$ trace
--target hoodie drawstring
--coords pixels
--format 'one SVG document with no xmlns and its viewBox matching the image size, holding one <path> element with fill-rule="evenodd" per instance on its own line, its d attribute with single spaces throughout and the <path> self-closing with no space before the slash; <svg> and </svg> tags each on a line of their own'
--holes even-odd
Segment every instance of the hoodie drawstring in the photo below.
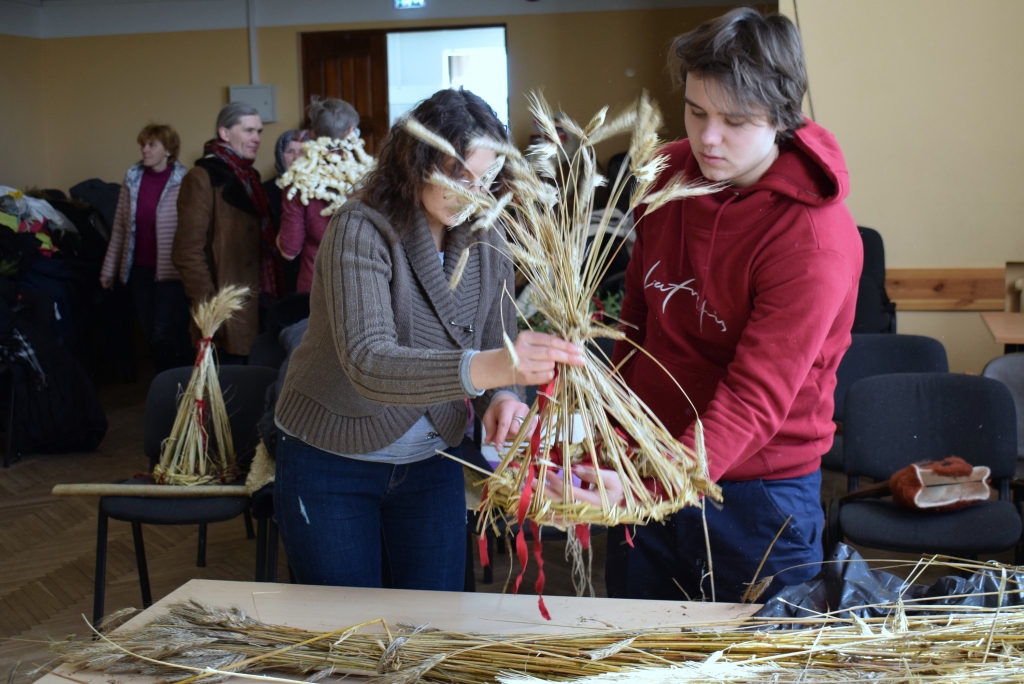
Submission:
<svg viewBox="0 0 1024 684">
<path fill-rule="evenodd" d="M 715 214 L 715 221 L 711 226 L 711 239 L 708 244 L 708 255 L 705 259 L 705 264 L 700 282 L 699 290 L 697 290 L 697 311 L 699 311 L 697 322 L 697 330 L 703 330 L 703 311 L 709 302 L 705 296 L 705 290 L 710 279 L 709 274 L 711 267 L 711 257 L 715 250 L 715 237 L 718 236 L 718 225 L 721 220 L 725 210 L 739 195 L 734 194 L 725 201 Z"/>
</svg>

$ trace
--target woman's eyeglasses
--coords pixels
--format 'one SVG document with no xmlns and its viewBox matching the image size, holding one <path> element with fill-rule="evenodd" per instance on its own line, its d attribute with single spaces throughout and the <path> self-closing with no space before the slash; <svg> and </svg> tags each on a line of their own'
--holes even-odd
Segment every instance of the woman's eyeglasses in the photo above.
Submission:
<svg viewBox="0 0 1024 684">
<path fill-rule="evenodd" d="M 454 179 L 459 184 L 469 191 L 476 190 L 482 192 L 496 193 L 500 189 L 501 185 L 499 182 L 495 181 L 488 183 L 482 180 L 473 180 L 465 178 Z"/>
</svg>

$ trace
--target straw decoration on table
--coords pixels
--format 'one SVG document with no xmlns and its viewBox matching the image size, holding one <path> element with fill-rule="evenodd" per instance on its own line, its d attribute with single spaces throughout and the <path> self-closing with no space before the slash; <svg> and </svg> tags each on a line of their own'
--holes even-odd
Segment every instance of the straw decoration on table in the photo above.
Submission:
<svg viewBox="0 0 1024 684">
<path fill-rule="evenodd" d="M 609 121 L 606 107 L 583 128 L 567 117 L 559 123 L 581 143 L 571 155 L 559 141 L 550 107 L 540 95 L 531 95 L 531 110 L 548 139 L 531 147 L 525 157 L 510 145 L 482 137 L 470 141 L 469 148 L 491 148 L 498 158 L 480 181 L 488 188 L 501 173 L 509 189 L 500 196 L 473 192 L 438 171 L 428 181 L 447 189 L 460 208 L 462 220 L 474 216 L 473 230 L 496 228 L 505 231 L 511 255 L 533 290 L 533 304 L 558 336 L 583 346 L 598 336 L 624 340 L 625 334 L 591 315 L 591 304 L 626 231 L 611 222 L 612 208 L 627 187 L 626 173 L 612 180 L 608 208 L 594 234 L 590 222 L 596 188 L 608 182 L 598 173 L 594 145 L 618 135 L 632 133 L 628 159 L 638 183 L 629 205 L 651 211 L 670 201 L 719 190 L 719 186 L 689 184 L 683 178 L 673 178 L 659 190 L 652 192 L 668 158 L 656 154 L 662 143 L 656 134 L 663 121 L 656 105 L 645 95 L 634 105 Z M 720 489 L 708 479 L 699 423 L 696 450 L 686 449 L 636 396 L 596 348 L 589 349 L 585 367 L 561 367 L 556 380 L 539 392 L 539 397 L 486 486 L 481 507 L 482 526 L 499 530 L 498 519 L 518 518 L 565 529 L 580 524 L 640 524 L 660 520 L 684 506 L 697 504 L 701 494 L 720 499 Z M 572 464 L 593 464 L 616 471 L 625 488 L 622 506 L 608 500 L 602 480 L 596 484 L 603 504 L 597 506 L 571 498 Z M 411 118 L 403 123 L 408 133 L 458 159 L 451 145 Z M 549 471 L 558 473 L 565 485 L 565 496 L 558 502 L 538 494 Z M 525 433 L 534 416 L 539 416 L 539 428 L 530 439 Z M 506 335 L 508 353 L 516 363 L 514 347 Z M 456 285 L 461 269 L 456 268 L 452 285 Z M 665 382 L 675 382 L 666 372 Z"/>
<path fill-rule="evenodd" d="M 349 135 L 342 139 L 334 139 L 325 136 L 302 144 L 303 153 L 277 181 L 278 186 L 286 190 L 286 199 L 291 200 L 297 193 L 303 206 L 307 206 L 311 199 L 324 200 L 328 205 L 320 211 L 322 216 L 332 216 L 346 200 L 354 187 L 375 165 L 375 159 L 364 150 L 364 142 L 354 129 Z"/>
<path fill-rule="evenodd" d="M 635 684 L 670 682 L 837 682 L 869 680 L 873 682 L 1024 682 L 1024 605 L 1011 605 L 1011 595 L 1023 589 L 1007 579 L 1009 566 L 961 561 L 955 567 L 1002 576 L 999 592 L 985 597 L 986 607 L 946 605 L 944 597 L 892 602 L 874 609 L 878 617 L 853 617 L 845 610 L 799 618 L 753 618 L 628 630 L 613 628 L 568 628 L 562 633 L 497 635 L 457 633 L 376 620 L 324 633 L 261 623 L 237 608 L 221 609 L 193 602 L 179 603 L 139 629 L 122 629 L 101 640 L 64 641 L 53 644 L 62 661 L 78 669 L 102 670 L 106 674 L 136 673 L 159 676 L 163 681 L 217 681 L 230 674 L 259 678 L 256 673 L 274 671 L 271 682 L 294 676 L 311 683 L 332 676 L 359 675 L 379 684 L 414 684 L 418 681 L 452 684 L 539 684 L 550 681 L 583 681 L 594 684 Z"/>
<path fill-rule="evenodd" d="M 179 401 L 178 410 L 170 436 L 164 441 L 160 460 L 153 470 L 154 481 L 160 484 L 185 485 L 225 484 L 237 478 L 230 424 L 219 381 L 214 355 L 213 336 L 222 325 L 242 308 L 249 295 L 249 288 L 227 285 L 213 296 L 193 307 L 192 318 L 202 334 L 197 346 L 197 356 L 189 382 Z"/>
</svg>

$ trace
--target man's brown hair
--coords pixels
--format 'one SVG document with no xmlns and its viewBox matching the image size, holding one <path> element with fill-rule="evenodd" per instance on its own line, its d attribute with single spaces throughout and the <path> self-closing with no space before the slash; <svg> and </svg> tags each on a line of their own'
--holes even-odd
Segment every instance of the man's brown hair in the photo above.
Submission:
<svg viewBox="0 0 1024 684">
<path fill-rule="evenodd" d="M 669 66 L 677 86 L 685 86 L 687 74 L 714 79 L 731 102 L 725 103 L 727 109 L 741 116 L 754 117 L 766 116 L 772 125 L 785 128 L 777 135 L 780 143 L 791 138 L 794 131 L 804 125 L 801 106 L 807 85 L 802 43 L 798 30 L 788 18 L 778 13 L 765 16 L 750 7 L 735 9 L 674 39 L 670 53 Z"/>
<path fill-rule="evenodd" d="M 180 139 L 178 134 L 171 126 L 163 124 L 149 124 L 142 129 L 138 135 L 137 141 L 140 146 L 152 140 L 157 140 L 163 145 L 169 154 L 171 162 L 177 160 L 180 149 Z"/>
</svg>

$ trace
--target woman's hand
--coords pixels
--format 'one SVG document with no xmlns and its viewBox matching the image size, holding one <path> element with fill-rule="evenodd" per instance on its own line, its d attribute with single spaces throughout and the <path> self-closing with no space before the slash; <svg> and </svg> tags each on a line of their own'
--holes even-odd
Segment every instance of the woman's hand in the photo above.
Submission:
<svg viewBox="0 0 1024 684">
<path fill-rule="evenodd" d="M 517 434 L 530 409 L 527 405 L 521 402 L 512 393 L 499 393 L 494 398 L 481 419 L 485 430 L 484 443 L 491 444 L 500 449 L 509 438 Z M 536 428 L 538 420 L 535 416 L 527 432 L 527 436 L 531 435 Z"/>
<path fill-rule="evenodd" d="M 491 389 L 515 384 L 528 385 L 540 385 L 551 381 L 555 375 L 556 363 L 578 366 L 585 365 L 584 349 L 553 335 L 528 331 L 522 331 L 518 336 L 514 344 L 519 366 L 514 366 L 506 349 L 498 349 L 483 351 L 475 355 L 470 364 L 470 373 L 473 386 L 480 390 Z"/>
<path fill-rule="evenodd" d="M 606 468 L 596 469 L 592 466 L 574 465 L 572 471 L 586 486 L 572 486 L 570 496 L 572 500 L 589 503 L 598 507 L 602 505 L 600 494 L 596 484 L 598 476 L 602 480 L 607 496 L 609 505 L 616 507 L 621 505 L 624 499 L 622 483 L 616 471 Z M 564 484 L 561 473 L 557 473 L 549 469 L 546 474 L 544 493 L 547 498 L 557 501 L 563 501 Z"/>
<path fill-rule="evenodd" d="M 113 289 L 114 282 L 113 277 L 101 275 L 99 279 L 101 288 L 109 290 Z"/>
</svg>

